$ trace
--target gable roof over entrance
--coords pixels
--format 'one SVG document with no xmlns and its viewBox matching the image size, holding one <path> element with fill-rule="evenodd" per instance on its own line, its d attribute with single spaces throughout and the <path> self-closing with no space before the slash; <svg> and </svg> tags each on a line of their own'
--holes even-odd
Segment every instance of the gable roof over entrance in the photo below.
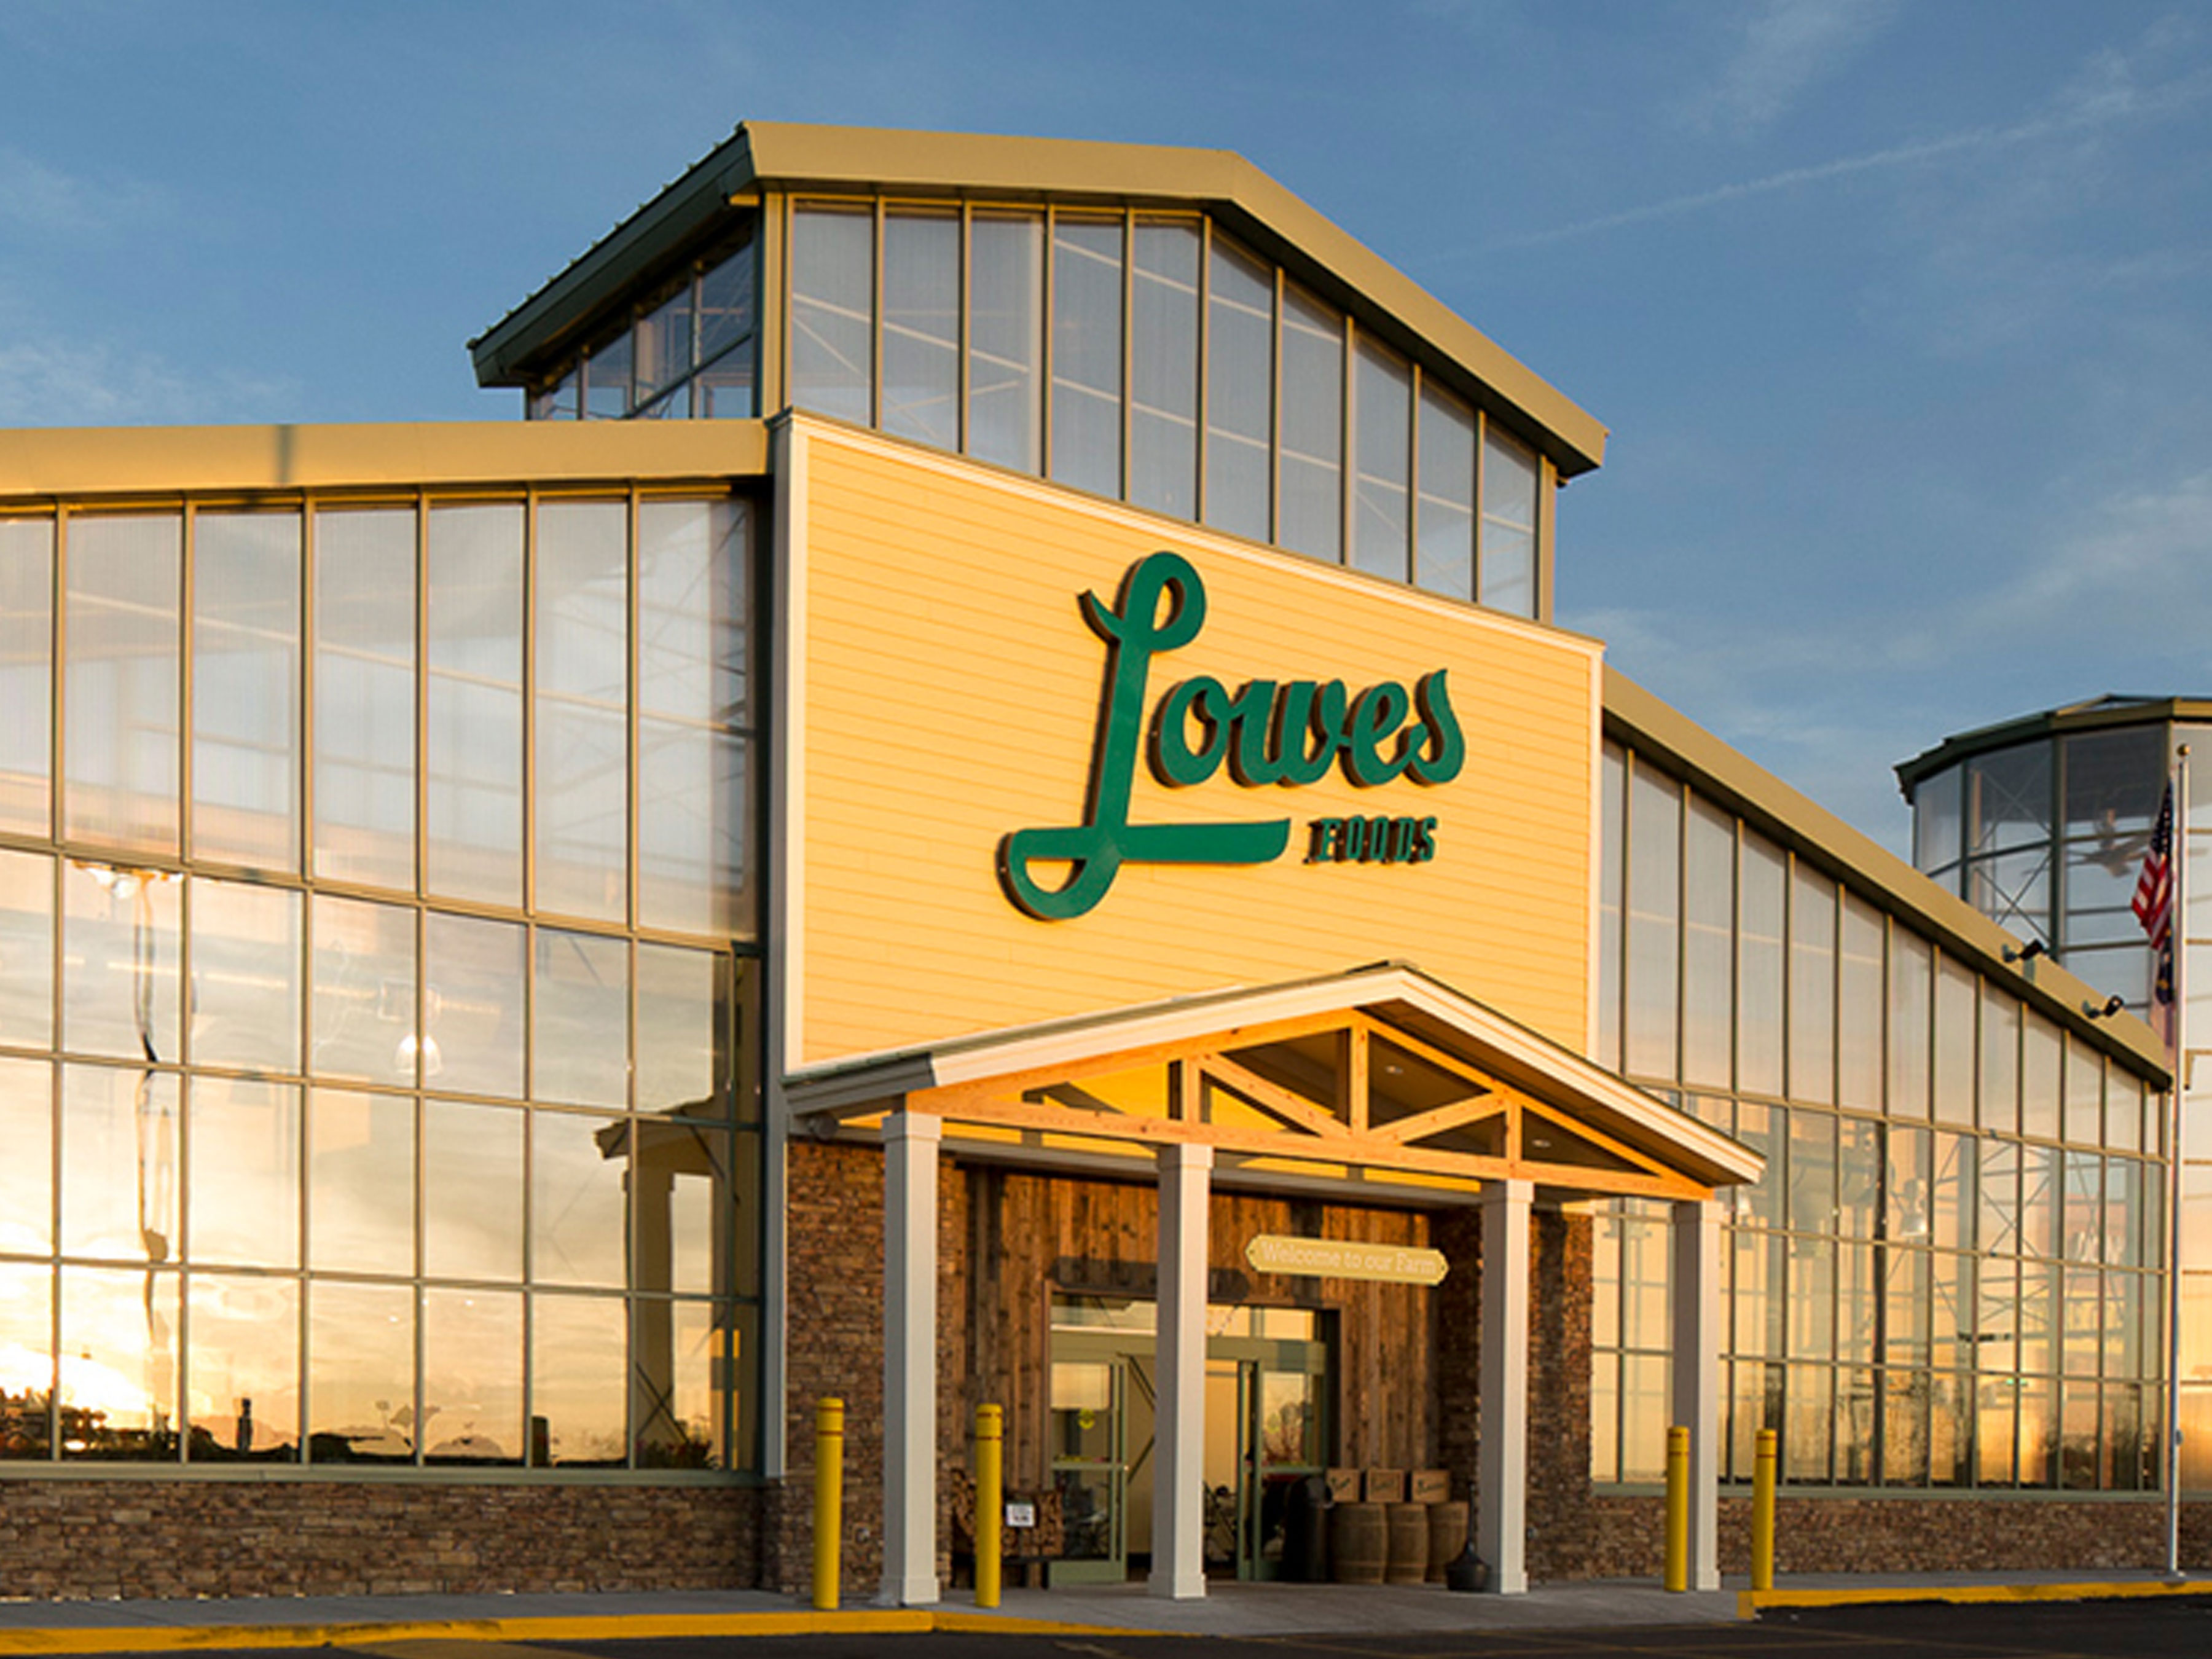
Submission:
<svg viewBox="0 0 2212 1659">
<path fill-rule="evenodd" d="M 1450 1185 L 1516 1178 L 1559 1198 L 1615 1195 L 1693 1200 L 1759 1176 L 1759 1154 L 1410 966 L 1384 963 L 1309 981 L 1172 1000 L 1073 1019 L 985 1033 L 801 1073 L 786 1079 L 785 1097 L 795 1119 L 823 1128 L 893 1109 L 917 1112 L 1042 1144 L 1209 1145 L 1226 1157 L 1303 1173 L 1385 1171 Z"/>
</svg>

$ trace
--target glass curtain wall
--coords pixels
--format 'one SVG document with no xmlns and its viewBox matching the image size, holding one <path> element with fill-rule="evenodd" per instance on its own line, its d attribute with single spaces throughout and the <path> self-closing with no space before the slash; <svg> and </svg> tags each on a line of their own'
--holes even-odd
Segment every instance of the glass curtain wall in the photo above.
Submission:
<svg viewBox="0 0 2212 1659">
<path fill-rule="evenodd" d="M 1601 1060 L 1764 1153 L 1763 1181 L 1735 1194 L 1726 1233 L 1726 1478 L 1748 1481 L 1757 1430 L 1778 1431 L 1785 1482 L 1837 1486 L 2141 1491 L 2157 1484 L 2163 1180 L 2157 1102 L 2136 1078 L 1811 863 L 1642 757 L 1608 743 L 1604 761 Z M 1593 1476 L 1606 1483 L 1663 1478 L 1668 1223 L 1664 1206 L 1611 1205 L 1596 1223 Z"/>
<path fill-rule="evenodd" d="M 0 1474 L 80 1463 L 722 1471 L 751 1465 L 759 1287 L 760 1152 L 751 1017 L 757 933 L 750 509 L 742 500 L 618 494 L 578 500 L 307 501 L 283 507 L 0 516 L 0 671 L 21 710 L 0 752 L 0 1118 L 11 1154 L 0 1169 Z"/>
<path fill-rule="evenodd" d="M 803 199 L 791 207 L 787 363 L 790 401 L 808 409 L 1518 616 L 1540 614 L 1540 458 L 1418 363 L 1195 216 Z"/>
</svg>

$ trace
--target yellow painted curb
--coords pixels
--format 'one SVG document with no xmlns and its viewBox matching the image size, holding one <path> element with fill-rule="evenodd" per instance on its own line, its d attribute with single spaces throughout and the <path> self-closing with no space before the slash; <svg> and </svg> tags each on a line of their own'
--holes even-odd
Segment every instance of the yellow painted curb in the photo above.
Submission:
<svg viewBox="0 0 2212 1659">
<path fill-rule="evenodd" d="M 1782 1589 L 1738 1592 L 1739 1617 L 1750 1620 L 1764 1608 L 1813 1607 L 1934 1602 L 1960 1604 L 2021 1603 L 2119 1599 L 2212 1594 L 2212 1579 L 2198 1578 L 2179 1582 L 2140 1581 L 1932 1586 L 1871 1586 L 1863 1588 Z"/>
<path fill-rule="evenodd" d="M 0 1629 L 0 1656 L 58 1656 L 188 1651 L 214 1649 L 283 1649 L 374 1645 L 425 1639 L 501 1642 L 612 1641 L 678 1637 L 730 1637 L 850 1633 L 923 1633 L 933 1632 L 1132 1637 L 1174 1633 L 927 1609 L 857 1609 L 836 1612 L 802 1610 L 742 1613 L 653 1614 L 281 1625 L 144 1626 L 116 1627 Z"/>
</svg>

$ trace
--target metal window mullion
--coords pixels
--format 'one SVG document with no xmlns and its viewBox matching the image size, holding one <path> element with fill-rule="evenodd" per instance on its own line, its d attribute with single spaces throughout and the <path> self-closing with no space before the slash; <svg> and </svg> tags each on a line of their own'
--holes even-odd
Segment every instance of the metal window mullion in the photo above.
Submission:
<svg viewBox="0 0 2212 1659">
<path fill-rule="evenodd" d="M 971 395 L 970 354 L 972 348 L 973 263 L 972 240 L 974 223 L 973 202 L 963 199 L 958 208 L 958 242 L 956 281 L 956 338 L 957 342 L 955 446 L 963 456 L 969 453 L 971 436 L 969 399 Z"/>
<path fill-rule="evenodd" d="M 178 1237 L 174 1242 L 176 1313 L 173 1407 L 179 1429 L 177 1450 L 166 1461 L 189 1466 L 191 1415 L 190 1407 L 191 1306 L 190 1299 L 191 1279 L 185 1245 L 191 1231 L 191 1172 L 192 1168 L 191 1121 L 191 1088 L 190 1077 L 179 1076 L 178 1085 L 176 1140 Z M 179 1009 L 184 1025 L 189 1029 L 189 1012 Z M 158 1285 L 158 1277 L 149 1265 L 149 1283 Z"/>
<path fill-rule="evenodd" d="M 1212 371 L 1211 346 L 1211 276 L 1212 259 L 1212 221 L 1210 214 L 1200 214 L 1198 222 L 1197 313 L 1194 332 L 1194 488 L 1191 517 L 1195 523 L 1206 523 Z"/>
<path fill-rule="evenodd" d="M 1281 431 L 1283 400 L 1284 331 L 1284 274 L 1279 265 L 1272 265 L 1271 270 L 1271 359 L 1268 454 L 1267 538 L 1271 544 L 1280 544 Z"/>
<path fill-rule="evenodd" d="M 49 572 L 49 708 L 48 711 L 49 773 L 48 828 L 51 840 L 58 847 L 64 832 L 64 710 L 67 678 L 65 660 L 67 585 L 65 573 L 67 530 L 71 516 L 68 505 L 57 505 L 50 544 Z M 54 913 L 58 932 L 59 913 Z"/>
<path fill-rule="evenodd" d="M 1342 313 L 1340 324 L 1339 496 L 1340 546 L 1337 562 L 1350 568 L 1353 562 L 1353 505 L 1357 492 L 1357 428 L 1356 393 L 1358 363 L 1354 336 L 1355 325 L 1349 311 Z"/>
<path fill-rule="evenodd" d="M 872 291 L 870 307 L 870 350 L 869 425 L 880 428 L 883 423 L 884 408 L 883 366 L 886 301 L 884 281 L 887 214 L 885 200 L 879 193 L 872 200 Z"/>
<path fill-rule="evenodd" d="M 1120 442 L 1118 498 L 1127 501 L 1130 496 L 1133 471 L 1132 444 L 1133 433 L 1134 286 L 1136 217 L 1133 206 L 1124 206 L 1122 220 L 1119 413 Z"/>
<path fill-rule="evenodd" d="M 319 563 L 314 497 L 304 496 L 300 507 L 300 596 L 295 687 L 299 699 L 293 734 L 297 750 L 294 757 L 296 812 L 293 830 L 295 865 L 304 884 L 312 878 L 313 863 L 315 698 L 319 678 L 315 649 L 318 613 L 316 588 Z M 307 1053 L 304 1020 L 308 980 L 301 978 L 303 1019 L 302 1075 Z"/>
<path fill-rule="evenodd" d="M 518 674 L 520 709 L 520 824 L 521 905 L 526 916 L 537 912 L 537 865 L 536 738 L 538 693 L 537 673 L 538 518 L 542 501 L 535 486 L 526 491 L 520 610 L 521 652 Z M 526 1040 L 526 1088 L 527 1076 Z"/>
<path fill-rule="evenodd" d="M 429 546 L 430 505 L 427 492 L 418 491 L 416 501 L 416 607 L 413 677 L 415 690 L 413 790 L 415 805 L 412 897 L 419 909 L 428 891 L 429 707 L 431 684 L 429 672 L 430 641 L 428 617 L 430 588 Z M 418 935 L 416 957 L 418 987 L 421 977 L 421 941 Z M 416 1031 L 419 1049 L 422 1030 L 418 1006 Z"/>
<path fill-rule="evenodd" d="M 189 860 L 192 856 L 196 815 L 193 810 L 194 779 L 193 757 L 196 714 L 193 705 L 193 665 L 195 638 L 197 529 L 197 506 L 186 501 L 180 512 L 180 560 L 177 628 L 179 717 L 178 721 L 178 827 L 175 844 L 180 858 Z"/>
<path fill-rule="evenodd" d="M 1407 357 L 1407 438 L 1406 498 L 1406 580 L 1419 587 L 1418 526 L 1421 499 L 1420 457 L 1422 398 L 1425 379 L 1422 366 L 1418 358 Z"/>
<path fill-rule="evenodd" d="M 1676 889 L 1673 919 L 1675 939 L 1676 966 L 1673 1016 L 1674 1035 L 1672 1078 L 1679 1091 L 1686 1091 L 1686 1007 L 1689 981 L 1688 922 L 1689 851 L 1692 793 L 1686 782 L 1674 781 L 1677 833 Z"/>
<path fill-rule="evenodd" d="M 62 1112 L 64 1068 L 59 1058 L 61 1035 L 58 1024 L 61 982 L 60 872 L 64 861 L 57 856 L 52 880 L 56 902 L 53 933 L 54 989 L 57 1023 L 53 1037 L 54 1056 L 49 1060 L 49 1232 L 48 1255 L 49 1331 L 46 1415 L 48 1425 L 46 1462 L 59 1462 L 63 1436 L 58 1369 L 61 1352 L 63 1286 L 61 1267 L 62 1243 L 60 1205 L 63 1181 Z"/>
<path fill-rule="evenodd" d="M 1468 597 L 1472 602 L 1481 604 L 1484 592 L 1483 571 L 1485 533 L 1485 486 L 1489 418 L 1486 411 L 1479 406 L 1473 409 L 1473 457 L 1471 505 L 1473 514 L 1471 574 L 1472 591 Z"/>
<path fill-rule="evenodd" d="M 1038 411 L 1038 476 L 1049 480 L 1054 477 L 1053 428 L 1055 379 L 1054 342 L 1055 325 L 1058 207 L 1048 203 L 1042 216 L 1042 229 L 1038 373 L 1040 398 Z"/>
</svg>

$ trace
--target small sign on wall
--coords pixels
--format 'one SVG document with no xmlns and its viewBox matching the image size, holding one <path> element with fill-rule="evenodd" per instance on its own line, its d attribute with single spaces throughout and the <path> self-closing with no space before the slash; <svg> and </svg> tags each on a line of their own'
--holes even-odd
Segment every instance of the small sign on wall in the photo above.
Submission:
<svg viewBox="0 0 2212 1659">
<path fill-rule="evenodd" d="M 1360 1491 L 1360 1473 L 1355 1468 L 1329 1468 L 1326 1476 L 1329 1498 L 1332 1503 L 1350 1503 L 1358 1501 Z"/>
<path fill-rule="evenodd" d="M 1449 1501 L 1450 1494 L 1450 1481 L 1449 1471 L 1431 1469 L 1413 1472 L 1411 1483 L 1411 1501 L 1424 1504 L 1435 1504 Z"/>
<path fill-rule="evenodd" d="M 1364 1498 L 1370 1503 L 1396 1504 L 1406 1501 L 1406 1473 L 1401 1469 L 1370 1468 L 1364 1472 Z"/>
<path fill-rule="evenodd" d="M 1009 1502 L 1005 1504 L 1005 1527 L 1009 1529 L 1033 1529 L 1036 1523 L 1036 1510 L 1034 1502 Z"/>
</svg>

